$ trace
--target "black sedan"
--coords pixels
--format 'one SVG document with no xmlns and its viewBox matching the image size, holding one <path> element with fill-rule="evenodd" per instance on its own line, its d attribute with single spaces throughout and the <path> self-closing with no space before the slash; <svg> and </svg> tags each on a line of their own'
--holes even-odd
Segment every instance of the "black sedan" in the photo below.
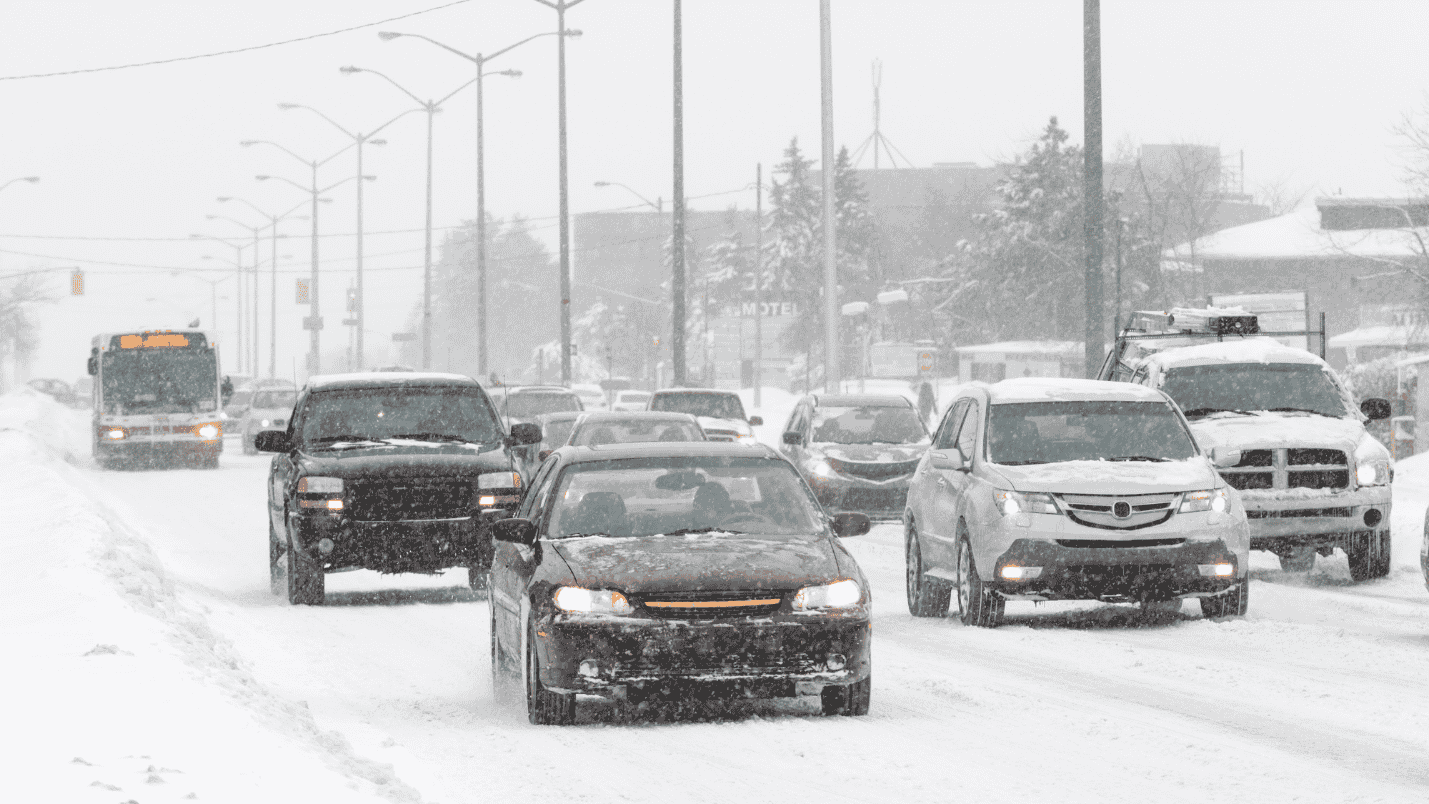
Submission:
<svg viewBox="0 0 1429 804">
<path fill-rule="evenodd" d="M 577 693 L 632 703 L 650 699 L 819 695 L 825 714 L 867 714 L 870 700 L 870 587 L 856 563 L 836 537 L 867 533 L 869 520 L 858 513 L 827 518 L 793 468 L 765 446 L 698 442 L 563 447 L 543 464 L 525 495 L 517 517 L 497 522 L 490 584 L 493 675 L 499 697 L 523 683 L 530 722 L 560 725 L 574 720 Z"/>
<path fill-rule="evenodd" d="M 876 519 L 901 519 L 911 479 L 931 439 L 913 404 L 902 396 L 810 394 L 798 402 L 785 427 L 782 450 L 809 482 L 821 504 L 829 511 L 858 511 Z"/>
</svg>

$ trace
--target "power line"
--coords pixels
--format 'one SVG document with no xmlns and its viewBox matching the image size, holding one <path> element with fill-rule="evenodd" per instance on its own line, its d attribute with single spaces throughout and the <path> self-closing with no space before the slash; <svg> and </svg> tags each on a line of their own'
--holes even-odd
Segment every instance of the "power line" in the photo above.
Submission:
<svg viewBox="0 0 1429 804">
<path fill-rule="evenodd" d="M 103 72 L 160 65 L 237 54 L 319 39 L 385 24 L 426 14 L 470 2 L 470 0 L 454 0 L 446 4 L 390 18 L 337 30 L 269 43 L 222 51 L 143 62 L 36 74 L 9 76 L 0 76 L 0 81 L 34 79 Z"/>
</svg>

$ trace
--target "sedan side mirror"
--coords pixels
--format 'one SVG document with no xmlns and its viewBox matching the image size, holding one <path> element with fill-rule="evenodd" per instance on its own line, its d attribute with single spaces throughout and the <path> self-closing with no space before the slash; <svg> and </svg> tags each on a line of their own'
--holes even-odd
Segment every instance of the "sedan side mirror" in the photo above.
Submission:
<svg viewBox="0 0 1429 804">
<path fill-rule="evenodd" d="M 841 512 L 833 516 L 831 525 L 836 537 L 851 537 L 867 534 L 871 528 L 871 520 L 865 514 L 854 512 Z"/>
<path fill-rule="evenodd" d="M 932 453 L 932 465 L 934 469 L 954 471 L 960 471 L 966 469 L 961 453 L 955 450 L 949 450 L 945 451 L 937 451 Z"/>
<path fill-rule="evenodd" d="M 280 453 L 289 451 L 292 447 L 287 433 L 283 431 L 261 431 L 255 435 L 255 448 L 260 452 Z"/>
<path fill-rule="evenodd" d="M 512 425 L 510 433 L 506 440 L 506 445 L 509 447 L 529 445 L 539 443 L 543 437 L 540 426 L 534 423 L 525 422 Z"/>
<path fill-rule="evenodd" d="M 528 519 L 518 518 L 510 518 L 496 521 L 492 526 L 494 540 L 528 546 L 534 545 L 537 540 L 537 529 L 534 523 Z"/>
<path fill-rule="evenodd" d="M 752 416 L 747 422 L 752 426 L 762 426 L 764 422 L 761 416 Z"/>
<path fill-rule="evenodd" d="M 1214 466 L 1218 468 L 1224 468 L 1233 467 L 1240 463 L 1242 456 L 1241 451 L 1218 446 L 1211 449 L 1211 459 Z"/>
<path fill-rule="evenodd" d="M 783 435 L 782 439 L 784 444 L 795 446 L 801 446 L 804 442 L 803 434 L 797 431 L 786 431 Z"/>
<path fill-rule="evenodd" d="M 1390 403 L 1387 399 L 1379 398 L 1369 398 L 1362 401 L 1360 407 L 1362 413 L 1371 420 L 1381 420 L 1390 418 L 1392 415 L 1392 408 Z"/>
</svg>

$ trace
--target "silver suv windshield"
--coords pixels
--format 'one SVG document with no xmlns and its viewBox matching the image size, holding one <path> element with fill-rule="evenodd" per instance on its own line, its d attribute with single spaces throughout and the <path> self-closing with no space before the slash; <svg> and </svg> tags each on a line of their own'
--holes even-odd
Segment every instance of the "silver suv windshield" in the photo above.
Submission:
<svg viewBox="0 0 1429 804">
<path fill-rule="evenodd" d="M 654 397 L 650 405 L 650 410 L 677 412 L 713 418 L 737 420 L 746 419 L 740 398 L 733 394 L 720 393 L 674 392 L 658 394 Z"/>
<path fill-rule="evenodd" d="M 1293 363 L 1280 364 L 1254 363 L 1178 367 L 1168 370 L 1161 388 L 1175 400 L 1189 419 L 1199 418 L 1219 412 L 1279 411 L 1316 413 L 1327 417 L 1344 417 L 1347 413 L 1344 401 L 1337 387 L 1320 365 Z"/>
<path fill-rule="evenodd" d="M 1189 433 L 1169 405 L 1159 402 L 1104 401 L 1058 401 L 1054 402 L 1005 403 L 991 405 L 987 443 L 990 461 L 1007 465 L 1039 464 L 1069 461 L 1169 461 L 1184 460 L 1197 454 Z"/>
<path fill-rule="evenodd" d="M 915 410 L 910 407 L 878 406 L 856 407 L 822 406 L 815 411 L 812 441 L 822 443 L 851 444 L 921 444 L 928 442 L 928 435 Z"/>
</svg>

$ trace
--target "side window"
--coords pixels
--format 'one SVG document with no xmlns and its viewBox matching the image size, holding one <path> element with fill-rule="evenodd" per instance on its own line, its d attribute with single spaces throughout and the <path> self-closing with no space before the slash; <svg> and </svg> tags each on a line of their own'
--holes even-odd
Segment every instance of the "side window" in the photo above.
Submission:
<svg viewBox="0 0 1429 804">
<path fill-rule="evenodd" d="M 802 406 L 796 405 L 792 412 L 788 421 L 785 426 L 785 432 L 798 431 L 803 409 Z"/>
<path fill-rule="evenodd" d="M 959 426 L 971 400 L 965 399 L 959 401 L 953 405 L 945 416 L 934 440 L 934 449 L 943 450 L 953 448 L 956 444 L 956 437 Z"/>
<path fill-rule="evenodd" d="M 525 518 L 530 518 L 533 510 L 539 510 L 535 503 L 536 498 L 543 495 L 544 491 L 543 487 L 553 470 L 559 459 L 553 456 L 546 460 L 538 470 L 528 488 L 518 512 L 518 517 Z"/>
<path fill-rule="evenodd" d="M 290 443 L 293 441 L 295 434 L 301 432 L 297 425 L 300 418 L 304 418 L 304 409 L 309 396 L 305 388 L 304 392 L 295 401 L 293 410 L 289 418 L 287 434 Z"/>
<path fill-rule="evenodd" d="M 969 405 L 967 414 L 964 418 L 957 439 L 957 448 L 965 460 L 971 462 L 975 452 L 977 425 L 980 419 L 979 412 L 979 406 L 974 402 Z"/>
</svg>

